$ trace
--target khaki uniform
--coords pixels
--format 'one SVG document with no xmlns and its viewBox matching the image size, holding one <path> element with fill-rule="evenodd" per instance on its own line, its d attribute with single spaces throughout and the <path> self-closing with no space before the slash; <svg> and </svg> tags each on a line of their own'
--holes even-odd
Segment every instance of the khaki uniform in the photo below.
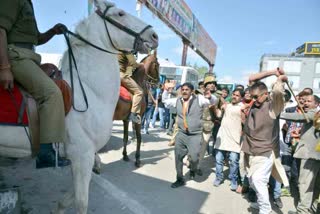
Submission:
<svg viewBox="0 0 320 214">
<path fill-rule="evenodd" d="M 118 59 L 120 68 L 120 72 L 121 84 L 122 85 L 127 88 L 128 91 L 132 94 L 133 94 L 131 112 L 135 113 L 140 114 L 141 106 L 141 101 L 143 97 L 143 90 L 131 77 L 133 72 L 139 65 L 136 61 L 136 60 L 133 54 L 125 54 L 123 53 L 118 55 Z"/>
<path fill-rule="evenodd" d="M 212 134 L 212 130 L 214 126 L 213 120 L 214 116 L 212 111 L 208 108 L 210 107 L 205 107 L 203 111 L 203 117 L 202 115 L 203 125 L 203 130 L 201 144 L 201 148 L 199 156 L 199 167 L 200 167 L 202 159 L 203 159 L 209 142 L 210 138 Z"/>
<path fill-rule="evenodd" d="M 62 95 L 59 89 L 51 79 L 43 72 L 39 66 L 42 58 L 32 50 L 17 47 L 15 44 L 20 43 L 24 43 L 32 45 L 36 45 L 38 42 L 38 35 L 39 35 L 31 1 L 27 0 L 17 0 L 13 2 L 10 0 L 2 0 L 0 10 L 0 27 L 6 30 L 7 34 L 8 48 L 8 54 L 14 79 L 29 93 L 34 97 L 38 105 L 40 124 L 40 142 L 44 143 L 65 142 L 65 115 Z"/>
<path fill-rule="evenodd" d="M 208 108 L 210 107 L 205 107 L 203 113 L 203 118 L 202 116 L 203 122 L 203 130 L 201 144 L 201 148 L 199 156 L 199 163 L 198 168 L 201 168 L 202 161 L 204 157 L 206 151 L 208 147 L 209 141 L 211 136 L 215 137 L 216 136 L 219 129 L 220 125 L 215 123 L 215 121 L 217 118 L 213 112 Z M 220 95 L 216 93 L 213 94 L 218 98 L 217 101 L 216 106 L 221 109 L 222 103 L 220 99 Z"/>
</svg>

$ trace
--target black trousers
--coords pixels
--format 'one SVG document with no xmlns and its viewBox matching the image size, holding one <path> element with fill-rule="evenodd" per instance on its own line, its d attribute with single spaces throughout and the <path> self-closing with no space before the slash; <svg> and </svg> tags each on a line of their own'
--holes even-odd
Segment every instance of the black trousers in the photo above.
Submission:
<svg viewBox="0 0 320 214">
<path fill-rule="evenodd" d="M 197 134 L 186 134 L 182 132 L 179 130 L 176 136 L 175 141 L 175 160 L 177 176 L 177 179 L 183 179 L 183 160 L 186 155 L 188 155 L 188 157 L 190 164 L 190 171 L 196 172 L 194 171 L 196 171 L 199 160 L 199 155 L 201 147 L 201 137 L 202 137 L 201 133 Z"/>
</svg>

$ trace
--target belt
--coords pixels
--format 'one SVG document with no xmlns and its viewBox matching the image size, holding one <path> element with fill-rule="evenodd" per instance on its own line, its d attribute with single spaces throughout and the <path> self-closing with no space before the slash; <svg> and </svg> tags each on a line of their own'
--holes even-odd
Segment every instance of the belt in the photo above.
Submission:
<svg viewBox="0 0 320 214">
<path fill-rule="evenodd" d="M 28 50 L 33 50 L 34 52 L 35 48 L 35 45 L 31 43 L 28 43 L 19 42 L 15 43 L 11 43 L 15 46 L 21 48 L 30 49 Z"/>
</svg>

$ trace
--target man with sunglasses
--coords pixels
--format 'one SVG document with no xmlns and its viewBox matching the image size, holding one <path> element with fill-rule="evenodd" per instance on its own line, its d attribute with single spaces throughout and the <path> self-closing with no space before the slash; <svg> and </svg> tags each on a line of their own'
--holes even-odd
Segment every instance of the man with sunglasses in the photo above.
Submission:
<svg viewBox="0 0 320 214">
<path fill-rule="evenodd" d="M 284 75 L 284 70 L 279 70 L 266 71 L 251 75 L 249 79 L 251 96 L 254 102 L 250 109 L 245 122 L 243 130 L 243 142 L 242 149 L 246 156 L 249 164 L 248 175 L 251 187 L 257 192 L 257 205 L 253 204 L 252 208 L 258 208 L 260 214 L 267 214 L 271 213 L 271 206 L 269 201 L 268 184 L 269 178 L 271 174 L 274 163 L 281 163 L 276 158 L 280 155 L 279 148 L 279 116 L 283 109 L 284 105 L 283 93 L 284 89 L 284 85 L 283 83 L 287 81 L 287 76 Z M 270 96 L 267 87 L 264 83 L 259 81 L 262 79 L 273 75 L 277 76 L 277 80 L 273 86 Z M 283 183 L 287 184 L 287 179 L 283 175 L 280 179 L 281 182 L 283 177 Z M 284 174 L 284 170 L 282 167 L 283 174 Z"/>
</svg>

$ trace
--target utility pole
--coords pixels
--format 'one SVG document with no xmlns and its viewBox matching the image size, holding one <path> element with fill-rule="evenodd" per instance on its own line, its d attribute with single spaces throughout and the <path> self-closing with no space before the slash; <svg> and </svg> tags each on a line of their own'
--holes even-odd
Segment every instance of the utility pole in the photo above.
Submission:
<svg viewBox="0 0 320 214">
<path fill-rule="evenodd" d="M 182 66 L 186 66 L 187 57 L 188 47 L 189 43 L 185 40 L 183 38 L 182 43 L 183 41 L 183 46 L 182 59 L 181 64 Z"/>
</svg>

